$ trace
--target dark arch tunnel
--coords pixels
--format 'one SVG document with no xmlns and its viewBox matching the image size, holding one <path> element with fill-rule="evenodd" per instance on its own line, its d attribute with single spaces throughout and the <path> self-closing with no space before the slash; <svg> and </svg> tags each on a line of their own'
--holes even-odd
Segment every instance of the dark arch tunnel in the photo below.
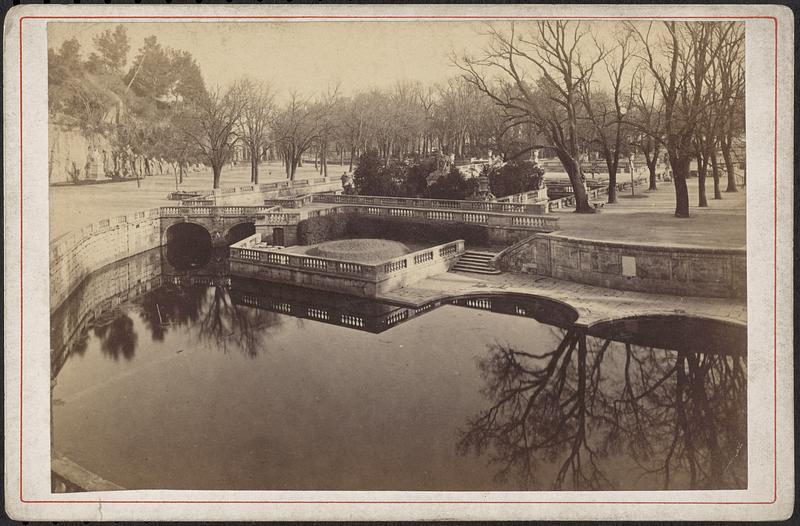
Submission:
<svg viewBox="0 0 800 526">
<path fill-rule="evenodd" d="M 202 267 L 208 264 L 212 255 L 212 239 L 210 233 L 203 226 L 193 223 L 185 222 L 172 225 L 167 229 L 165 239 L 165 250 L 167 261 L 178 270 L 187 270 Z"/>
<path fill-rule="evenodd" d="M 255 224 L 252 222 L 243 222 L 245 223 L 240 223 L 233 226 L 229 229 L 225 237 L 225 241 L 228 246 L 250 236 L 255 235 Z"/>
</svg>

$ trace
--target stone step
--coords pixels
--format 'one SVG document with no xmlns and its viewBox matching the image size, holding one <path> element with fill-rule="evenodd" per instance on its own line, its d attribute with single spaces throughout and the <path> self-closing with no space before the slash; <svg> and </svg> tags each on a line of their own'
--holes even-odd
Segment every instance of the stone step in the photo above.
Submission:
<svg viewBox="0 0 800 526">
<path fill-rule="evenodd" d="M 458 265 L 476 267 L 491 269 L 494 268 L 486 262 L 480 262 L 465 260 L 460 260 L 455 264 Z"/>
<path fill-rule="evenodd" d="M 490 266 L 491 268 L 490 260 L 484 260 L 468 258 L 463 258 L 463 257 L 459 259 L 460 262 L 478 264 L 476 265 L 481 265 Z"/>
<path fill-rule="evenodd" d="M 492 253 L 476 251 L 466 251 L 459 259 L 452 268 L 452 270 L 463 272 L 468 272 L 482 274 L 498 274 L 501 272 L 494 269 L 491 265 L 491 260 L 497 255 Z"/>
<path fill-rule="evenodd" d="M 475 263 L 484 263 L 488 265 L 492 258 L 489 258 L 481 256 L 475 256 L 469 253 L 466 253 L 459 258 L 459 261 L 471 261 Z"/>
<path fill-rule="evenodd" d="M 494 258 L 491 256 L 478 255 L 467 252 L 461 256 L 461 259 L 465 259 L 467 260 L 487 262 L 492 260 Z"/>
<path fill-rule="evenodd" d="M 484 274 L 500 274 L 500 271 L 492 269 L 467 267 L 463 267 L 456 264 L 451 270 L 459 272 L 471 273 Z"/>
<path fill-rule="evenodd" d="M 468 250 L 463 254 L 472 254 L 480 256 L 487 256 L 491 258 L 495 257 L 497 254 L 493 252 L 485 252 L 478 250 Z"/>
<path fill-rule="evenodd" d="M 500 272 L 496 270 L 489 264 L 487 260 L 480 260 L 476 261 L 467 259 L 466 261 L 463 257 L 452 267 L 452 270 L 466 272 L 471 272 L 485 274 L 499 274 Z"/>
</svg>

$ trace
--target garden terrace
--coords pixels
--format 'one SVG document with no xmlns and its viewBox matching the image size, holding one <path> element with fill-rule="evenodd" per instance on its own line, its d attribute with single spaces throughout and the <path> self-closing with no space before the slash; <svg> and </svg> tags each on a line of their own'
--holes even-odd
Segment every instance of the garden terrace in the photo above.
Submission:
<svg viewBox="0 0 800 526">
<path fill-rule="evenodd" d="M 243 277 L 250 277 L 304 286 L 317 289 L 350 294 L 361 297 L 374 297 L 380 293 L 411 284 L 429 276 L 446 272 L 465 251 L 464 240 L 459 240 L 428 248 L 373 264 L 293 253 L 280 249 L 266 247 L 260 233 L 231 245 L 229 254 L 231 273 Z"/>
</svg>

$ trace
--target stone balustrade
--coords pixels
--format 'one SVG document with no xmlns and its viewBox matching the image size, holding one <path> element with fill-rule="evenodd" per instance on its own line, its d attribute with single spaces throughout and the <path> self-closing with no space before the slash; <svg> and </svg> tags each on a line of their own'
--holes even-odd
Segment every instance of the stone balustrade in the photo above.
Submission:
<svg viewBox="0 0 800 526">
<path fill-rule="evenodd" d="M 230 246 L 229 253 L 232 273 L 248 277 L 258 277 L 332 291 L 371 297 L 396 287 L 406 285 L 434 274 L 446 272 L 465 251 L 464 240 L 459 240 L 415 252 L 375 264 L 367 264 L 322 257 L 291 253 L 281 249 L 269 248 L 261 245 L 261 234 L 256 234 Z"/>
<path fill-rule="evenodd" d="M 160 217 L 209 216 L 215 216 L 215 215 L 227 217 L 260 215 L 272 213 L 280 207 L 274 206 L 176 206 L 172 207 L 160 207 Z"/>
<path fill-rule="evenodd" d="M 313 201 L 313 194 L 305 194 L 295 197 L 289 197 L 265 199 L 263 204 L 267 205 L 280 206 L 284 208 L 290 208 L 295 209 L 309 206 Z"/>
<path fill-rule="evenodd" d="M 575 206 L 575 196 L 571 194 L 562 198 L 550 200 L 548 206 L 550 211 L 558 210 Z M 605 186 L 587 190 L 589 201 L 604 198 L 608 195 L 608 187 Z M 633 184 L 629 181 L 617 183 L 616 187 L 618 193 L 630 189 Z M 635 185 L 638 186 L 649 181 L 648 177 L 640 177 L 635 180 Z M 570 186 L 568 191 L 572 191 Z"/>
<path fill-rule="evenodd" d="M 542 186 L 542 188 L 502 197 L 496 198 L 495 203 L 527 203 L 546 202 L 548 199 L 546 187 Z"/>
<path fill-rule="evenodd" d="M 462 210 L 448 210 L 375 206 L 351 206 L 346 207 L 347 212 L 375 216 L 431 222 L 462 223 L 471 224 L 489 227 L 523 229 L 545 232 L 558 231 L 558 217 L 546 215 L 512 214 L 504 214 L 488 212 L 474 212 Z"/>
<path fill-rule="evenodd" d="M 299 213 L 275 212 L 271 212 L 258 215 L 256 221 L 256 226 L 261 225 L 296 225 L 303 219 L 303 215 Z"/>
<path fill-rule="evenodd" d="M 533 214 L 541 213 L 542 206 L 528 203 L 473 201 L 434 199 L 352 195 L 333 194 L 315 194 L 313 202 L 322 203 L 367 206 L 374 206 L 404 208 L 411 208 L 478 211 L 498 213 Z"/>
</svg>

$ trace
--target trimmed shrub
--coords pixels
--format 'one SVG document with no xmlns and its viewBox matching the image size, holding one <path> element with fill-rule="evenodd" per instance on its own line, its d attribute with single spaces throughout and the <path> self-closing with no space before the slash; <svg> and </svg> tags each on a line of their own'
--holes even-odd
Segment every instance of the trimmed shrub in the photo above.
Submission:
<svg viewBox="0 0 800 526">
<path fill-rule="evenodd" d="M 324 216 L 311 218 L 298 222 L 297 234 L 298 244 L 303 245 L 311 245 L 334 239 L 338 239 L 344 237 L 347 231 L 348 218 L 348 214 L 333 214 Z"/>
<path fill-rule="evenodd" d="M 433 224 L 394 219 L 353 216 L 348 223 L 346 234 L 351 237 L 381 238 L 404 242 L 418 242 L 439 244 L 461 239 L 470 244 L 489 245 L 489 233 L 487 229 L 477 225 L 455 224 Z"/>
<path fill-rule="evenodd" d="M 384 239 L 402 242 L 441 244 L 460 239 L 469 244 L 486 246 L 490 244 L 488 228 L 478 225 L 441 223 L 437 224 L 413 221 L 401 218 L 374 217 L 342 213 L 306 219 L 298 224 L 297 236 L 299 245 L 310 245 L 345 238 L 367 238 Z"/>
<path fill-rule="evenodd" d="M 528 191 L 540 189 L 543 180 L 544 170 L 536 166 L 532 161 L 513 161 L 507 163 L 499 169 L 490 170 L 489 175 L 490 187 L 493 194 L 498 197 L 503 197 Z"/>
</svg>

